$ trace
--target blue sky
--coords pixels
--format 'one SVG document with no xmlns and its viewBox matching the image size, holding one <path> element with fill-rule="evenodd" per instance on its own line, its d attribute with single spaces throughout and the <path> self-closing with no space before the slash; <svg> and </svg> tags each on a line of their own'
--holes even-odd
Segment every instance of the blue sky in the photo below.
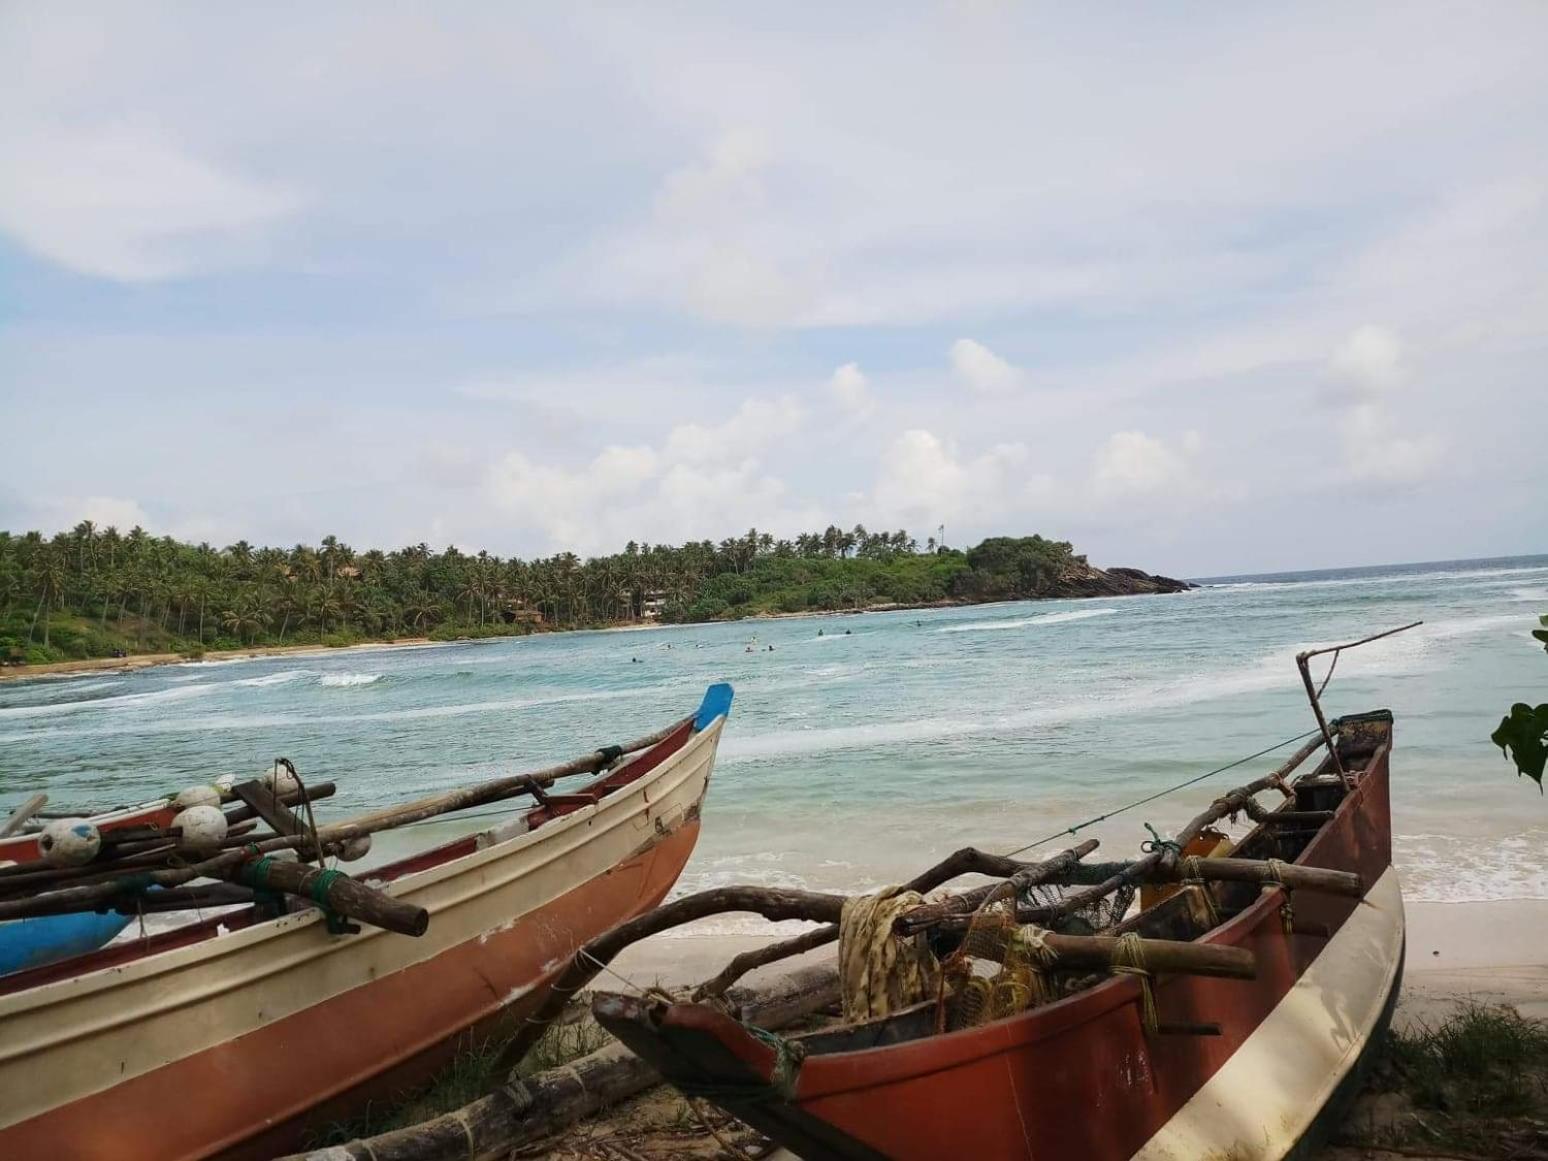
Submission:
<svg viewBox="0 0 1548 1161">
<path fill-rule="evenodd" d="M 292 543 L 332 532 L 361 548 L 427 541 L 511 553 L 614 551 L 626 541 L 721 537 L 754 525 L 784 534 L 831 523 L 946 530 L 950 542 L 1033 530 L 1074 540 L 1096 560 L 1190 575 L 1548 550 L 1548 382 L 1548 76 L 1540 66 L 1548 15 L 1542 4 L 1115 7 L 1103 10 L 976 3 L 929 6 L 398 6 L 20 5 L 0 9 L 0 431 L 0 527 L 66 527 L 83 516 L 201 540 Z"/>
</svg>

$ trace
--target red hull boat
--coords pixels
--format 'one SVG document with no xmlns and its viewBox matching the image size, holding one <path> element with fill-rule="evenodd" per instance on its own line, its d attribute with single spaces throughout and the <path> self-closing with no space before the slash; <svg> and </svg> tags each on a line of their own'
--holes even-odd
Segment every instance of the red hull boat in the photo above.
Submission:
<svg viewBox="0 0 1548 1161">
<path fill-rule="evenodd" d="M 1404 908 L 1391 858 L 1389 784 L 1392 715 L 1380 711 L 1336 721 L 1339 758 L 1283 787 L 1288 797 L 1275 812 L 1252 808 L 1260 823 L 1231 853 L 1289 881 L 1283 866 L 1358 875 L 1357 898 L 1300 889 L 1290 893 L 1282 886 L 1216 882 L 1208 888 L 1210 922 L 1199 923 L 1192 891 L 1179 892 L 1120 924 L 1115 931 L 1250 951 L 1256 970 L 1251 980 L 1156 974 L 1148 1013 L 1143 985 L 1132 973 L 1068 984 L 1052 1002 L 958 1031 L 941 1031 L 941 1002 L 930 1000 L 890 1015 L 784 1039 L 746 1026 L 708 1005 L 604 993 L 593 1005 L 602 1024 L 687 1092 L 704 1095 L 808 1161 L 932 1161 L 950 1157 L 1178 1161 L 1206 1158 L 1265 1161 L 1302 1156 L 1357 1084 L 1372 1047 L 1380 1040 L 1399 990 L 1404 950 Z"/>
</svg>

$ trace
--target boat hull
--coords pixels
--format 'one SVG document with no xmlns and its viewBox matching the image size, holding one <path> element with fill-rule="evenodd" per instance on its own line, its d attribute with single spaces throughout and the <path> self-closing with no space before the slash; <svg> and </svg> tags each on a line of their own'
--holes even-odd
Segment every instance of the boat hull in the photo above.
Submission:
<svg viewBox="0 0 1548 1161">
<path fill-rule="evenodd" d="M 1298 865 L 1357 872 L 1367 887 L 1363 900 L 1299 891 L 1293 899 L 1296 933 L 1285 933 L 1280 890 L 1269 890 L 1200 941 L 1252 950 L 1258 973 L 1249 981 L 1187 976 L 1161 977 L 1153 988 L 1162 1025 L 1218 1023 L 1220 1035 L 1148 1035 L 1143 1028 L 1138 980 L 1120 976 L 1042 1007 L 977 1028 L 847 1050 L 811 1051 L 800 1063 L 790 1096 L 781 1098 L 771 1083 L 780 1056 L 729 1018 L 702 1006 L 599 1002 L 597 1012 L 609 1029 L 676 1081 L 715 1086 L 719 1103 L 809 1161 L 919 1161 L 960 1155 L 1041 1161 L 1076 1157 L 1105 1161 L 1180 1161 L 1222 1156 L 1238 1161 L 1283 1161 L 1305 1149 L 1354 1083 L 1369 1048 L 1378 1041 L 1400 984 L 1405 932 L 1401 891 L 1391 863 L 1387 740 L 1374 753 L 1359 781 L 1295 861 Z"/>
<path fill-rule="evenodd" d="M 699 811 L 722 722 L 685 740 L 654 769 L 590 806 L 553 819 L 537 830 L 392 881 L 386 889 L 431 911 L 430 932 L 416 940 L 371 929 L 350 936 L 329 935 L 316 912 L 297 913 L 113 967 L 0 996 L 5 1039 L 0 1042 L 0 1156 L 87 1161 L 266 1156 L 304 1144 L 307 1128 L 359 1109 L 363 1099 L 393 1095 L 454 1051 L 460 1038 L 535 1007 L 574 949 L 593 935 L 654 906 L 670 890 L 695 844 Z"/>
<path fill-rule="evenodd" d="M 88 952 L 104 945 L 120 933 L 129 922 L 129 917 L 111 913 L 86 913 L 20 919 L 0 922 L 0 975 L 29 969 Z"/>
<path fill-rule="evenodd" d="M 168 827 L 177 813 L 177 808 L 168 798 L 92 816 L 86 819 L 102 832 L 145 826 Z M 0 839 L 0 863 L 29 863 L 42 860 L 43 856 L 39 843 L 40 832 L 29 832 Z"/>
</svg>

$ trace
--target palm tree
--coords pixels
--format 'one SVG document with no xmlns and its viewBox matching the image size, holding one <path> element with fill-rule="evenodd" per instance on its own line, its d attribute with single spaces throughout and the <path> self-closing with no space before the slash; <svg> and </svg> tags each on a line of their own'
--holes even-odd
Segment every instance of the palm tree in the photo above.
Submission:
<svg viewBox="0 0 1548 1161">
<path fill-rule="evenodd" d="M 28 636 L 28 644 L 32 641 L 40 611 L 43 617 L 43 646 L 50 646 L 50 623 L 53 611 L 61 603 L 65 589 L 66 579 L 64 561 L 51 547 L 40 551 L 34 559 L 32 581 L 34 591 L 38 593 L 39 600 Z"/>
<path fill-rule="evenodd" d="M 251 645 L 252 639 L 268 624 L 268 616 L 264 609 L 256 592 L 248 592 L 235 608 L 226 611 L 222 617 L 222 624 L 233 632 L 240 638 L 246 638 Z"/>
<path fill-rule="evenodd" d="M 410 625 L 421 630 L 427 629 L 440 611 L 440 605 L 429 591 L 421 589 L 410 595 L 403 607 L 403 611 Z"/>
</svg>

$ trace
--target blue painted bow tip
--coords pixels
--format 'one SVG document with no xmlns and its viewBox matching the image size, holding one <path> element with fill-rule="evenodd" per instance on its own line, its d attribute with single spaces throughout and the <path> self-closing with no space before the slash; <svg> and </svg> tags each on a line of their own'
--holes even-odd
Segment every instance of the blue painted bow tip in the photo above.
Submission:
<svg viewBox="0 0 1548 1161">
<path fill-rule="evenodd" d="M 728 715 L 734 695 L 733 687 L 728 683 L 720 682 L 708 687 L 694 721 L 694 730 L 701 731 L 708 727 L 716 718 Z"/>
</svg>

